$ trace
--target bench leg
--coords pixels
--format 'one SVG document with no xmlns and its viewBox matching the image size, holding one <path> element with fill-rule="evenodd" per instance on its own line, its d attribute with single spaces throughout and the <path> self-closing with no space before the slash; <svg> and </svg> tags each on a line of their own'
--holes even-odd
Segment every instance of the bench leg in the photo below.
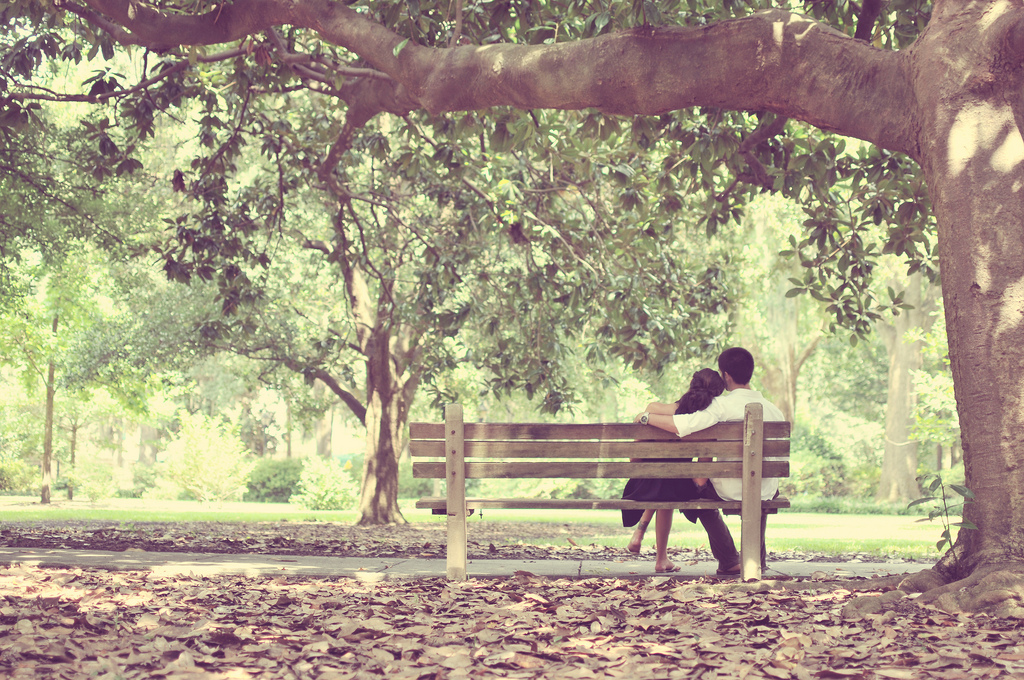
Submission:
<svg viewBox="0 0 1024 680">
<path fill-rule="evenodd" d="M 758 581 L 761 577 L 761 570 L 763 543 L 762 527 L 764 515 L 760 513 L 751 517 L 750 512 L 742 515 L 740 548 L 741 558 L 741 579 L 746 580 L 754 579 Z"/>
<path fill-rule="evenodd" d="M 449 510 L 447 524 L 447 577 L 451 580 L 467 581 L 467 555 L 468 551 L 467 530 L 467 518 L 464 503 L 460 512 Z"/>
<path fill-rule="evenodd" d="M 464 443 L 463 414 L 461 405 L 454 404 L 446 406 L 446 435 L 447 519 L 447 577 L 452 580 L 467 580 L 467 511 L 465 497 Z"/>
<path fill-rule="evenodd" d="M 753 403 L 746 405 L 744 419 L 743 465 L 741 506 L 741 576 L 743 580 L 761 579 L 761 559 L 763 540 L 763 509 L 761 505 L 763 446 L 763 417 L 761 404 Z"/>
</svg>

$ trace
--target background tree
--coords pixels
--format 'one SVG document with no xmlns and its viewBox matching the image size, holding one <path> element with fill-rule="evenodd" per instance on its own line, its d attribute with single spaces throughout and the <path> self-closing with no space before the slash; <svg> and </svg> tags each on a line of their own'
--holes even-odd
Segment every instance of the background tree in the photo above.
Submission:
<svg viewBox="0 0 1024 680">
<path fill-rule="evenodd" d="M 877 327 L 889 354 L 888 393 L 885 421 L 885 447 L 879 488 L 876 496 L 878 500 L 892 502 L 908 502 L 920 496 L 918 481 L 918 441 L 913 435 L 916 398 L 915 375 L 923 366 L 923 344 L 918 338 L 921 333 L 927 333 L 934 318 L 934 288 L 923 281 L 922 273 L 916 272 L 905 279 L 902 296 L 909 308 L 891 320 L 880 320 Z M 893 281 L 893 285 L 900 286 L 899 282 Z"/>
<path fill-rule="evenodd" d="M 737 323 L 738 344 L 751 348 L 758 365 L 758 382 L 792 423 L 797 421 L 797 389 L 801 369 L 814 353 L 825 334 L 826 318 L 823 312 L 824 305 L 817 300 L 793 294 L 793 280 L 801 276 L 800 263 L 791 256 L 779 256 L 791 239 L 800 234 L 803 213 L 797 205 L 778 196 L 769 196 L 757 200 L 747 207 L 745 220 L 750 224 L 742 236 L 735 239 L 742 242 L 744 264 L 742 272 L 745 285 Z"/>
<path fill-rule="evenodd" d="M 377 132 L 360 139 L 371 153 L 345 167 L 344 200 L 330 222 L 312 209 L 324 198 L 299 194 L 295 207 L 283 214 L 289 226 L 273 261 L 232 276 L 219 295 L 235 319 L 212 319 L 202 327 L 204 336 L 222 341 L 221 347 L 261 361 L 273 362 L 327 385 L 368 430 L 360 509 L 364 523 L 403 521 L 397 507 L 397 461 L 414 395 L 426 378 L 429 390 L 442 397 L 433 380 L 442 372 L 464 361 L 491 373 L 490 392 L 507 393 L 518 390 L 540 397 L 544 410 L 553 413 L 575 400 L 576 365 L 566 359 L 577 350 L 599 361 L 606 356 L 621 357 L 636 367 L 662 367 L 695 348 L 706 349 L 715 342 L 701 320 L 728 302 L 716 260 L 702 257 L 699 262 L 677 247 L 672 225 L 648 206 L 647 180 L 636 190 L 638 157 L 619 158 L 613 142 L 633 130 L 609 132 L 613 169 L 599 168 L 596 177 L 572 181 L 553 173 L 554 159 L 581 153 L 553 139 L 532 158 L 517 153 L 470 164 L 471 149 L 443 148 L 432 140 L 439 132 L 408 123 L 385 141 Z M 608 199 L 623 187 L 634 196 L 626 220 L 610 220 Z M 425 151 L 450 160 L 407 169 Z M 472 119 L 461 126 L 476 138 L 486 129 Z M 203 263 L 174 261 L 176 271 L 190 271 Z M 535 123 L 527 116 L 513 125 L 528 130 Z M 347 304 L 340 307 L 334 291 L 341 290 Z M 497 201 L 479 187 L 490 186 Z"/>
<path fill-rule="evenodd" d="M 0 318 L 3 331 L 0 342 L 8 361 L 17 365 L 26 384 L 31 391 L 42 390 L 43 409 L 41 468 L 42 476 L 40 496 L 43 504 L 50 502 L 53 477 L 55 414 L 56 396 L 62 380 L 64 355 L 68 337 L 90 321 L 96 283 L 89 275 L 88 256 L 72 256 L 58 262 L 40 263 L 28 268 L 21 282 L 25 288 L 17 302 L 10 303 Z"/>
<path fill-rule="evenodd" d="M 933 321 L 927 326 L 929 330 L 915 329 L 907 337 L 921 343 L 924 357 L 922 369 L 913 375 L 914 391 L 917 396 L 913 414 L 914 424 L 912 434 L 924 447 L 935 446 L 934 470 L 949 470 L 962 462 L 961 439 L 952 379 L 949 369 L 949 360 L 944 319 L 940 304 L 938 309 L 932 311 Z"/>
</svg>

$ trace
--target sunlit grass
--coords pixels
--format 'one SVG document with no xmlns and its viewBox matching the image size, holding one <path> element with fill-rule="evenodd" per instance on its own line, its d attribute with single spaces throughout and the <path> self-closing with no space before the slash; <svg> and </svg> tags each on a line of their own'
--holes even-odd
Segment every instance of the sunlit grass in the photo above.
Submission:
<svg viewBox="0 0 1024 680">
<path fill-rule="evenodd" d="M 55 497 L 48 506 L 40 504 L 37 498 L 15 497 L 0 497 L 0 521 L 65 521 L 78 520 L 131 522 L 239 522 L 312 521 L 353 523 L 360 517 L 356 511 L 310 511 L 295 505 L 279 503 L 201 503 L 194 501 L 151 501 L 139 499 L 111 499 L 95 504 L 83 500 L 69 501 Z"/>
<path fill-rule="evenodd" d="M 778 553 L 789 551 L 833 554 L 862 553 L 878 556 L 929 559 L 941 556 L 935 546 L 942 528 L 938 522 L 920 522 L 913 516 L 822 514 L 783 511 L 769 517 L 767 533 L 769 550 Z M 359 515 L 354 511 L 310 511 L 290 504 L 226 503 L 219 505 L 185 501 L 157 502 L 134 499 L 113 499 L 100 504 L 56 499 L 47 507 L 34 498 L 0 497 L 0 525 L 5 521 L 53 521 L 86 520 L 111 521 L 128 525 L 143 522 L 299 522 L 305 521 L 355 523 Z M 551 538 L 530 540 L 533 544 L 566 545 L 570 544 L 624 547 L 633 530 L 621 526 L 620 514 L 615 511 L 571 510 L 554 512 L 538 510 L 489 510 L 470 518 L 469 522 L 548 522 L 559 526 Z M 707 540 L 702 528 L 675 514 L 671 546 L 691 549 L 706 548 Z M 445 523 L 445 516 L 432 516 L 429 511 L 414 509 L 412 500 L 400 504 L 406 519 L 414 523 Z M 740 533 L 739 517 L 729 516 L 727 521 L 737 541 Z M 648 532 L 646 544 L 653 548 L 653 525 Z M 520 541 L 514 535 L 509 537 L 510 542 Z"/>
<path fill-rule="evenodd" d="M 833 554 L 860 553 L 883 557 L 900 557 L 912 559 L 936 559 L 941 555 L 934 546 L 942 529 L 938 522 L 919 522 L 916 516 L 814 514 L 782 511 L 768 518 L 767 544 L 770 551 L 778 553 L 789 551 Z M 487 510 L 482 517 L 472 516 L 470 522 L 499 522 L 538 521 L 561 525 L 559 533 L 548 539 L 530 540 L 533 544 L 566 545 L 570 539 L 581 547 L 589 545 L 625 547 L 633 529 L 622 527 L 619 512 L 585 510 L 552 512 L 539 510 Z M 692 524 L 676 513 L 669 545 L 685 548 L 707 548 L 707 538 L 700 525 Z M 412 521 L 445 521 L 444 517 L 430 518 L 426 511 L 411 509 L 405 516 Z M 740 533 L 739 516 L 727 516 L 726 521 L 738 543 Z M 653 526 L 648 529 L 646 544 L 653 548 Z M 517 542 L 516 538 L 510 537 L 510 542 Z"/>
</svg>

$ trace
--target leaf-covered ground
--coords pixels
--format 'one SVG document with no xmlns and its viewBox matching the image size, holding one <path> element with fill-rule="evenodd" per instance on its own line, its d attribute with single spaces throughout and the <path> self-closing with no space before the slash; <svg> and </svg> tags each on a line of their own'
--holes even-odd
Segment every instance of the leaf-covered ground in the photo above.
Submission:
<svg viewBox="0 0 1024 680">
<path fill-rule="evenodd" d="M 172 523 L 142 522 L 129 523 L 108 521 L 13 522 L 0 520 L 0 547 L 86 549 L 118 551 L 137 549 L 155 552 L 191 552 L 372 557 L 445 558 L 446 531 L 444 522 L 424 522 L 384 527 L 363 527 L 331 522 L 253 522 L 249 523 L 195 522 Z M 623 543 L 630 530 L 602 525 L 515 522 L 471 521 L 468 526 L 470 559 L 538 559 L 566 557 L 617 560 L 626 555 L 624 548 L 592 543 L 580 537 L 605 535 L 617 531 Z M 868 555 L 790 555 L 784 557 L 810 561 L 879 560 Z M 705 549 L 702 555 L 688 554 L 684 559 L 711 559 Z M 645 547 L 653 556 L 653 535 L 652 531 Z M 550 541 L 544 545 L 532 544 L 538 540 Z"/>
<path fill-rule="evenodd" d="M 522 572 L 508 578 L 453 583 L 436 579 L 368 583 L 346 580 L 227 577 L 167 577 L 148 573 L 0 567 L 0 677 L 21 678 L 324 678 L 437 680 L 471 678 L 949 678 L 1024 677 L 1024 642 L 1019 620 L 946 613 L 915 604 L 914 598 L 888 600 L 892 581 L 716 583 L 658 578 L 631 580 L 547 580 Z M 0 522 L 0 546 L 206 552 L 247 552 L 351 556 L 442 556 L 443 524 L 364 528 L 322 523 L 41 523 Z M 559 557 L 561 551 L 587 550 L 591 559 L 622 557 L 622 548 L 573 545 L 573 536 L 592 534 L 591 528 L 482 522 L 471 525 L 471 551 L 482 557 L 520 558 Z M 853 597 L 878 597 L 879 606 L 870 614 L 845 619 L 842 609 Z M 518 539 L 555 538 L 551 547 L 523 545 Z"/>
<path fill-rule="evenodd" d="M 743 592 L 744 583 L 727 586 L 660 578 L 637 580 L 546 580 L 521 572 L 507 579 L 451 582 L 440 579 L 379 582 L 229 577 L 160 577 L 150 573 L 0 568 L 0 678 L 281 678 L 430 680 L 472 678 L 548 679 L 553 678 L 987 678 L 1024 676 L 1024 643 L 1018 621 L 951 614 L 915 605 L 909 598 L 890 603 L 877 613 L 851 620 L 842 618 L 842 605 L 858 593 L 832 584 L 810 584 L 807 590 L 793 590 L 794 584 L 761 584 L 762 592 Z"/>
<path fill-rule="evenodd" d="M 443 522 L 418 523 L 381 527 L 360 527 L 345 523 L 293 521 L 234 523 L 220 522 L 183 522 L 179 523 L 90 521 L 67 522 L 0 522 L 0 546 L 112 550 L 139 549 L 156 552 L 192 552 L 335 556 L 340 557 L 410 557 L 443 558 L 445 554 L 446 528 Z M 587 535 L 607 528 L 582 525 L 571 526 L 541 523 L 520 523 L 473 522 L 469 525 L 471 548 L 480 558 L 495 557 L 513 559 L 544 556 L 555 550 L 572 548 L 571 536 Z M 609 559 L 623 555 L 621 551 L 594 546 L 595 560 L 606 552 Z M 555 546 L 538 547 L 526 543 L 534 538 L 555 541 Z"/>
</svg>

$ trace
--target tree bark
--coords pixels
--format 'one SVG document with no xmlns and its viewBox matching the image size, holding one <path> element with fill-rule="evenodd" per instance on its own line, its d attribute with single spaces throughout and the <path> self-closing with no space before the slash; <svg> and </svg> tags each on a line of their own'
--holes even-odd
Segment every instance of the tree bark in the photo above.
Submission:
<svg viewBox="0 0 1024 680">
<path fill-rule="evenodd" d="M 359 508 L 360 514 L 359 524 L 406 523 L 405 519 L 398 507 L 398 457 L 402 449 L 402 431 L 404 423 L 400 401 L 400 393 L 396 388 L 396 381 L 392 371 L 392 360 L 388 349 L 389 339 L 385 333 L 376 332 L 366 348 L 367 383 L 369 396 L 366 417 L 366 448 Z"/>
<path fill-rule="evenodd" d="M 948 578 L 961 578 L 986 565 L 1024 561 L 1024 406 L 1024 383 L 1018 377 L 1024 362 L 1024 208 L 1020 187 L 1024 178 L 1024 149 L 1020 57 L 1024 43 L 1020 2 L 1005 5 L 938 3 L 930 25 L 914 47 L 918 75 L 915 86 L 922 125 L 920 158 L 938 220 L 943 292 L 951 363 L 964 452 L 966 484 L 976 495 L 976 501 L 967 505 L 963 516 L 979 528 L 960 531 L 955 546 L 936 567 Z"/>
<path fill-rule="evenodd" d="M 157 456 L 157 443 L 160 439 L 160 431 L 156 428 L 147 424 L 142 424 L 139 428 L 139 445 L 137 463 L 147 466 L 151 466 L 155 464 Z"/>
<path fill-rule="evenodd" d="M 642 27 L 584 40 L 541 45 L 496 44 L 439 49 L 420 46 L 374 21 L 371 16 L 330 0 L 240 0 L 200 16 L 168 15 L 155 9 L 118 0 L 85 0 L 85 5 L 111 20 L 108 29 L 118 42 L 162 49 L 177 45 L 211 45 L 227 43 L 282 24 L 314 29 L 327 41 L 350 50 L 393 79 L 361 95 L 372 98 L 375 111 L 407 112 L 420 107 L 431 113 L 476 110 L 509 104 L 517 108 L 586 109 L 621 115 L 655 115 L 692 106 L 709 106 L 734 110 L 770 111 L 916 156 L 920 130 L 916 124 L 911 65 L 907 53 L 880 50 L 808 18 L 782 10 L 769 10 L 703 27 Z"/>
</svg>

